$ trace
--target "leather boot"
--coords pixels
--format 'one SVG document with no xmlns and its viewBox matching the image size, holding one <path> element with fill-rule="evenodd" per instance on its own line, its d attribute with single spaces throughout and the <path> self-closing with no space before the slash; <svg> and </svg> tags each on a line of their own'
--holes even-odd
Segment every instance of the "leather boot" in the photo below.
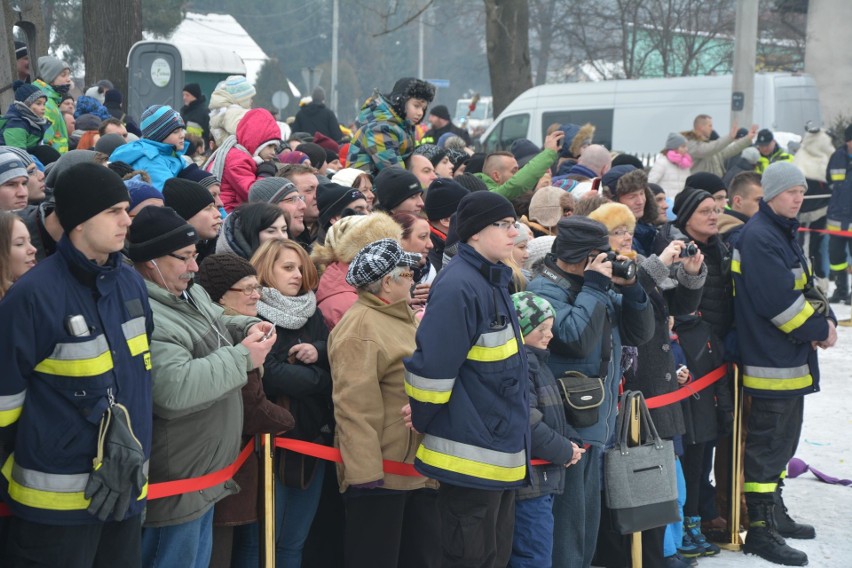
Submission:
<svg viewBox="0 0 852 568">
<path fill-rule="evenodd" d="M 775 527 L 775 503 L 771 501 L 763 501 L 748 505 L 750 521 L 750 525 L 748 530 L 743 548 L 744 554 L 753 554 L 773 563 L 788 566 L 805 566 L 808 562 L 807 555 L 803 552 L 793 548 L 786 544 L 784 538 L 779 535 Z"/>
<path fill-rule="evenodd" d="M 789 516 L 787 508 L 784 503 L 782 495 L 782 486 L 780 482 L 774 495 L 775 509 L 775 519 L 777 532 L 784 538 L 803 539 L 814 539 L 816 535 L 814 527 L 808 524 L 798 523 Z"/>
<path fill-rule="evenodd" d="M 841 271 L 833 271 L 835 283 L 835 291 L 829 299 L 829 303 L 844 303 L 849 304 L 850 300 L 849 276 L 845 269 Z"/>
</svg>

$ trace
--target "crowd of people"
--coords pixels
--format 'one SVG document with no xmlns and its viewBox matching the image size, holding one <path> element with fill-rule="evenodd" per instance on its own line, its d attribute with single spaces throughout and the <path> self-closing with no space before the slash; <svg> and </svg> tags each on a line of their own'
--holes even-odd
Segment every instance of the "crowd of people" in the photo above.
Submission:
<svg viewBox="0 0 852 568">
<path fill-rule="evenodd" d="M 849 303 L 846 238 L 831 237 L 828 261 L 809 262 L 799 242 L 798 225 L 849 229 L 851 125 L 840 149 L 805 141 L 794 157 L 780 149 L 769 129 L 740 129 L 719 138 L 708 115 L 695 116 L 692 130 L 669 135 L 653 167 L 594 143 L 594 125 L 553 124 L 540 148 L 530 140 L 515 140 L 510 149 L 478 154 L 442 105 L 431 107 L 436 91 L 427 81 L 406 77 L 367 98 L 352 129 L 340 126 L 319 88 L 288 124 L 252 104 L 255 88 L 242 76 L 227 77 L 207 98 L 197 83 L 184 86 L 182 109 L 154 104 L 135 121 L 123 112 L 121 94 L 104 80 L 75 100 L 69 96 L 70 67 L 55 57 L 43 56 L 33 81 L 24 73 L 0 125 L 0 357 L 6 370 L 0 382 L 0 497 L 12 514 L 0 520 L 4 566 L 257 566 L 261 552 L 258 458 L 252 454 L 235 474 L 148 500 L 149 486 L 217 474 L 235 461 L 243 446 L 261 432 L 340 449 L 340 464 L 281 448 L 275 450 L 275 562 L 276 566 L 573 567 L 630 565 L 629 541 L 615 529 L 603 484 L 603 453 L 614 444 L 619 392 L 634 389 L 649 398 L 688 389 L 692 397 L 650 411 L 660 436 L 673 441 L 682 521 L 643 531 L 643 566 L 681 568 L 720 553 L 716 541 L 728 532 L 731 454 L 735 363 L 750 403 L 745 424 L 745 551 L 784 565 L 805 565 L 808 558 L 784 539 L 816 537 L 814 527 L 793 521 L 782 498 L 783 478 L 801 431 L 804 395 L 819 391 L 818 349 L 832 348 L 837 338 L 831 303 Z M 599 404 L 579 409 L 563 400 L 573 380 L 595 385 Z M 700 392 L 692 384 L 722 366 L 724 377 Z M 823 239 L 813 236 L 808 249 L 822 253 Z M 803 207 L 805 190 L 821 196 Z M 827 299 L 829 273 L 836 291 Z"/>
</svg>

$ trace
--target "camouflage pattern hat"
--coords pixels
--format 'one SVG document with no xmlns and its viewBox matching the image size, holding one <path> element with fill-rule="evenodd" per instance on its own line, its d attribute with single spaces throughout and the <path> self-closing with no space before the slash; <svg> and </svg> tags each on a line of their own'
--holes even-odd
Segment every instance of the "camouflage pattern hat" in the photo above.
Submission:
<svg viewBox="0 0 852 568">
<path fill-rule="evenodd" d="M 525 336 L 532 332 L 547 319 L 555 317 L 555 313 L 550 303 L 543 298 L 538 296 L 534 293 L 525 291 L 516 293 L 511 296 L 513 303 L 519 322 L 521 332 Z"/>
</svg>

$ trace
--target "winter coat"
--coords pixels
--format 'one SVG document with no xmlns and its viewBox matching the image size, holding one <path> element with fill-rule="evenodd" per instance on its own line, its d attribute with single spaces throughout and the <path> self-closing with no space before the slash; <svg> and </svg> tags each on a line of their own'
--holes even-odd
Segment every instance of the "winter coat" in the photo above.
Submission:
<svg viewBox="0 0 852 568">
<path fill-rule="evenodd" d="M 209 127 L 210 133 L 213 137 L 217 147 L 221 145 L 228 136 L 236 134 L 238 125 L 243 116 L 247 113 L 249 109 L 236 102 L 224 89 L 218 89 L 213 92 L 208 107 L 210 111 Z"/>
<path fill-rule="evenodd" d="M 556 380 L 548 365 L 549 351 L 525 346 L 529 368 L 531 459 L 542 459 L 551 463 L 532 467 L 530 474 L 530 485 L 517 490 L 517 499 L 529 499 L 551 494 L 560 494 L 564 491 L 565 466 L 573 457 L 572 440 L 581 445 L 582 441 L 574 430 L 566 421 L 564 405 Z"/>
<path fill-rule="evenodd" d="M 325 322 L 329 329 L 333 330 L 343 316 L 355 303 L 358 297 L 356 289 L 344 280 L 349 267 L 349 263 L 334 262 L 329 264 L 320 279 L 316 294 L 317 296 L 318 308 L 322 311 Z"/>
<path fill-rule="evenodd" d="M 45 144 L 49 145 L 62 154 L 68 151 L 68 132 L 64 117 L 59 109 L 59 105 L 61 102 L 62 96 L 49 85 L 42 80 L 38 79 L 32 83 L 47 94 L 47 99 L 44 117 L 48 120 L 49 124 L 48 128 L 45 132 L 43 140 Z"/>
<path fill-rule="evenodd" d="M 691 174 L 690 168 L 683 168 L 673 163 L 664 154 L 659 156 L 651 168 L 648 174 L 648 183 L 655 183 L 661 186 L 664 190 L 667 198 L 674 199 L 676 195 L 682 191 L 686 184 L 686 180 Z"/>
<path fill-rule="evenodd" d="M 678 386 L 673 357 L 669 342 L 669 316 L 685 315 L 694 312 L 698 307 L 707 271 L 706 264 L 698 275 L 689 275 L 680 264 L 674 265 L 671 270 L 656 256 L 638 259 L 638 280 L 647 293 L 653 307 L 654 333 L 651 339 L 638 347 L 638 368 L 625 370 L 624 390 L 640 390 L 646 399 L 676 391 Z M 664 438 L 670 439 L 684 432 L 684 425 L 680 405 L 672 404 L 650 410 L 652 419 L 660 435 Z"/>
<path fill-rule="evenodd" d="M 733 325 L 733 289 L 731 277 L 731 253 L 725 246 L 719 236 L 715 235 L 710 238 L 707 243 L 703 243 L 687 235 L 689 239 L 694 241 L 704 256 L 708 272 L 698 310 L 702 318 L 709 323 L 718 337 L 724 340 Z"/>
<path fill-rule="evenodd" d="M 110 162 L 122 161 L 128 164 L 134 169 L 145 170 L 150 176 L 152 186 L 162 191 L 165 182 L 169 179 L 177 176 L 186 166 L 183 156 L 190 145 L 186 140 L 183 150 L 177 151 L 173 145 L 142 138 L 135 141 L 117 147 L 110 156 Z"/>
<path fill-rule="evenodd" d="M 836 150 L 830 159 L 826 176 L 829 181 L 831 189 L 831 196 L 828 207 L 827 216 L 827 229 L 833 230 L 847 229 L 852 221 L 852 176 L 850 172 L 852 165 L 846 145 L 843 145 Z"/>
<path fill-rule="evenodd" d="M 719 217 L 717 226 L 720 237 L 728 250 L 732 250 L 735 244 L 743 225 L 748 222 L 749 217 L 742 213 L 727 208 Z"/>
<path fill-rule="evenodd" d="M 324 104 L 319 102 L 311 102 L 300 108 L 296 114 L 295 119 L 291 126 L 292 132 L 305 132 L 311 134 L 319 132 L 339 143 L 343 136 L 335 113 Z"/>
<path fill-rule="evenodd" d="M 498 185 L 491 177 L 481 172 L 473 174 L 484 182 L 489 190 L 499 194 L 510 200 L 514 199 L 527 192 L 534 190 L 536 185 L 557 159 L 558 155 L 556 151 L 548 149 L 544 149 L 535 156 L 502 185 Z"/>
<path fill-rule="evenodd" d="M 329 337 L 329 357 L 332 365 L 335 430 L 335 444 L 341 451 L 343 462 L 337 466 L 340 491 L 345 492 L 349 486 L 383 480 L 383 489 L 408 490 L 420 489 L 426 486 L 427 478 L 402 476 L 383 472 L 382 459 L 411 464 L 423 436 L 406 428 L 400 410 L 408 401 L 405 388 L 403 359 L 414 352 L 417 318 L 403 299 L 389 305 L 371 293 L 361 292 L 356 303 L 344 316 Z"/>
<path fill-rule="evenodd" d="M 797 240 L 798 221 L 779 216 L 762 200 L 759 211 L 745 227 L 734 251 L 732 270 L 736 293 L 734 297 L 739 351 L 743 366 L 743 385 L 746 393 L 766 398 L 788 398 L 819 391 L 818 351 L 811 347 L 811 341 L 824 341 L 828 336 L 828 319 L 837 320 L 830 308 L 827 315 L 818 314 L 805 298 L 805 290 L 814 285 L 810 267 Z"/>
<path fill-rule="evenodd" d="M 29 205 L 16 213 L 22 219 L 28 230 L 31 239 L 31 243 L 36 249 L 36 261 L 40 262 L 56 251 L 57 244 L 46 230 L 45 225 L 45 219 L 47 215 L 52 214 L 55 208 L 55 204 L 52 200 L 43 202 L 38 205 Z"/>
<path fill-rule="evenodd" d="M 658 235 L 658 231 L 656 226 L 643 222 L 637 221 L 634 230 L 633 243 L 633 248 L 640 254 L 647 257 L 655 252 L 654 246 Z"/>
<path fill-rule="evenodd" d="M 735 139 L 729 135 L 722 136 L 716 140 L 711 141 L 699 138 L 697 134 L 693 131 L 685 131 L 680 133 L 687 139 L 687 151 L 693 159 L 693 165 L 691 169 L 691 173 L 706 171 L 713 173 L 721 177 L 724 173 L 724 159 L 718 160 L 712 160 L 713 156 L 721 152 L 734 143 Z M 742 146 L 738 151 L 732 152 L 728 152 L 728 157 L 741 153 L 742 150 L 750 144 L 750 141 Z M 750 140 L 745 137 L 741 140 Z"/>
<path fill-rule="evenodd" d="M 243 412 L 241 390 L 247 381 L 247 372 L 254 368 L 247 348 L 240 344 L 250 327 L 260 321 L 256 318 L 224 315 L 223 308 L 213 303 L 201 286 L 192 286 L 179 297 L 150 281 L 146 281 L 155 323 L 151 346 L 154 419 L 150 482 L 156 483 L 201 476 L 220 470 L 234 462 L 241 448 Z M 158 527 L 182 524 L 203 516 L 215 503 L 239 490 L 233 480 L 229 479 L 210 488 L 155 500 L 148 503 L 145 526 Z"/>
<path fill-rule="evenodd" d="M 489 262 L 466 243 L 459 243 L 458 252 L 439 274 L 430 291 L 427 309 L 416 335 L 417 350 L 405 362 L 405 389 L 410 401 L 414 428 L 425 435 L 416 455 L 415 467 L 423 475 L 458 486 L 489 490 L 517 488 L 525 485 L 529 474 L 530 443 L 527 359 L 515 311 L 507 291 L 513 273 L 506 265 Z"/>
<path fill-rule="evenodd" d="M 414 126 L 409 120 L 399 116 L 384 96 L 376 92 L 363 105 L 356 121 L 357 129 L 352 136 L 347 159 L 348 167 L 361 169 L 369 173 L 374 177 L 383 169 L 390 166 L 405 167 L 404 161 L 412 154 L 415 147 Z"/>
<path fill-rule="evenodd" d="M 761 174 L 762 174 L 769 165 L 773 163 L 782 161 L 793 162 L 793 156 L 785 151 L 779 146 L 777 146 L 774 152 L 769 156 L 765 156 L 761 155 L 755 167 L 755 172 Z"/>
<path fill-rule="evenodd" d="M 4 145 L 29 150 L 41 144 L 49 125 L 47 118 L 41 118 L 34 114 L 30 108 L 18 101 L 14 101 L 9 107 L 5 115 L 0 118 L 0 146 Z"/>
<path fill-rule="evenodd" d="M 202 98 L 194 100 L 180 109 L 180 113 L 187 127 L 187 133 L 201 137 L 207 143 L 210 133 L 210 117 L 207 109 L 205 105 L 206 100 L 202 95 Z"/>
<path fill-rule="evenodd" d="M 683 439 L 684 446 L 714 441 L 718 438 L 733 407 L 732 397 L 727 376 L 703 390 L 683 400 L 678 405 L 682 409 L 686 430 Z M 718 337 L 713 334 L 710 326 L 699 317 L 690 315 L 676 317 L 675 330 L 677 337 L 677 342 L 683 350 L 690 373 L 690 381 L 679 388 L 693 390 L 691 382 L 703 377 L 724 364 L 724 353 Z"/>
<path fill-rule="evenodd" d="M 746 136 L 734 140 L 720 150 L 703 159 L 697 160 L 692 164 L 691 173 L 705 172 L 709 172 L 722 177 L 726 171 L 726 163 L 731 159 L 741 154 L 743 150 L 750 146 L 753 142 Z"/>
<path fill-rule="evenodd" d="M 601 448 L 610 444 L 614 437 L 618 395 L 622 375 L 620 356 L 622 344 L 637 346 L 651 340 L 655 328 L 653 306 L 641 285 L 628 286 L 618 293 L 612 289 L 610 279 L 596 272 L 585 272 L 585 278 L 567 274 L 557 267 L 553 255 L 548 254 L 541 274 L 528 284 L 527 289 L 549 301 L 556 314 L 553 327 L 554 337 L 550 344 L 549 368 L 557 378 L 569 371 L 578 371 L 591 377 L 601 376 L 602 338 L 606 320 L 610 323 L 612 343 L 611 357 L 604 380 L 605 398 L 599 409 L 599 420 L 592 426 L 576 429 L 583 441 Z"/>
<path fill-rule="evenodd" d="M 83 496 L 97 452 L 99 422 L 112 396 L 127 409 L 146 460 L 151 457 L 151 384 L 149 340 L 154 324 L 143 281 L 115 252 L 102 267 L 90 261 L 65 236 L 60 240 L 58 252 L 26 273 L 12 286 L 0 304 L 0 359 L 5 367 L 0 385 L 0 453 L 4 462 L 0 483 L 0 497 L 16 517 L 37 523 L 61 525 L 93 525 L 101 522 L 86 511 L 90 503 Z M 76 314 L 83 316 L 89 327 L 87 337 L 72 336 L 66 327 L 65 317 Z M 128 512 L 119 521 L 138 515 L 145 509 L 145 487 L 141 494 L 132 494 Z"/>
</svg>

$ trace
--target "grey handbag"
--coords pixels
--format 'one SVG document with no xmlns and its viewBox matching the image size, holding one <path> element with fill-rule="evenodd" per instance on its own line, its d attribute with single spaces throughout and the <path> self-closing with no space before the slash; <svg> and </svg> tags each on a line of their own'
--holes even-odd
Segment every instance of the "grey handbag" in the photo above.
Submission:
<svg viewBox="0 0 852 568">
<path fill-rule="evenodd" d="M 622 394 L 616 430 L 617 435 L 616 446 L 605 453 L 604 480 L 607 506 L 612 512 L 613 525 L 622 534 L 628 534 L 681 521 L 677 499 L 677 485 L 673 442 L 660 438 L 651 418 L 642 393 L 638 391 L 627 391 Z M 639 399 L 641 430 L 639 445 L 628 446 L 628 433 L 633 398 Z"/>
</svg>

